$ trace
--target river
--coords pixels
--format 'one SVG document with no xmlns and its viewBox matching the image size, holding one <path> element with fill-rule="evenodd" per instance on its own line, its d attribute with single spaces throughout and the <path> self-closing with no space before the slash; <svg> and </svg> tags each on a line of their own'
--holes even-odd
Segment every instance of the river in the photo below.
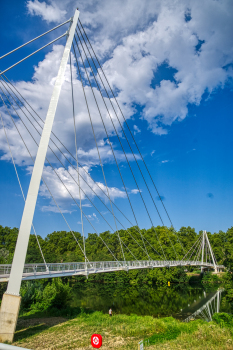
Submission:
<svg viewBox="0 0 233 350">
<path fill-rule="evenodd" d="M 156 317 L 164 317 L 171 316 L 183 320 L 207 304 L 209 300 L 213 300 L 210 309 L 212 312 L 216 311 L 217 299 L 216 293 L 219 286 L 204 288 L 200 283 L 190 284 L 186 283 L 180 284 L 171 284 L 170 288 L 169 286 L 156 287 L 145 284 L 137 285 L 110 283 L 101 283 L 87 282 L 82 285 L 74 286 L 74 294 L 71 306 L 87 308 L 108 313 L 109 308 L 113 309 L 113 314 L 123 314 L 150 315 Z M 229 305 L 223 302 L 224 293 L 221 290 L 219 300 L 219 312 L 229 312 Z"/>
</svg>

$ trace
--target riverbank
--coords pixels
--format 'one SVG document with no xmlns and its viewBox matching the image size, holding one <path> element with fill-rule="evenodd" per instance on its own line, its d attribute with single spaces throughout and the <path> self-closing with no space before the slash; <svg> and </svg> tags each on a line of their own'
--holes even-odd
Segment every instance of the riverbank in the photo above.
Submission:
<svg viewBox="0 0 233 350">
<path fill-rule="evenodd" d="M 231 324 L 225 325 L 223 321 L 209 323 L 199 320 L 188 323 L 184 323 L 170 317 L 158 319 L 151 316 L 123 315 L 115 315 L 111 318 L 106 314 L 99 312 L 93 312 L 89 311 L 89 313 L 82 312 L 74 318 L 69 320 L 64 317 L 42 317 L 38 318 L 34 315 L 20 317 L 15 335 L 15 340 L 13 344 L 31 349 L 43 350 L 72 349 L 80 350 L 91 349 L 90 338 L 93 333 L 100 333 L 103 337 L 103 345 L 101 349 L 106 350 L 114 349 L 121 350 L 138 350 L 138 341 L 149 338 L 153 340 L 154 344 L 149 346 L 148 349 L 170 349 L 174 350 L 179 349 L 214 349 L 223 350 L 233 349 L 233 341 Z"/>
</svg>

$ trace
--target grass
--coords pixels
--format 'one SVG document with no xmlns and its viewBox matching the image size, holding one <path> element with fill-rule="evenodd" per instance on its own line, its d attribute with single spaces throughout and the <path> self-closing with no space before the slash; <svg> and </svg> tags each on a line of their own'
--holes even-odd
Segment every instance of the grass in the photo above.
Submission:
<svg viewBox="0 0 233 350">
<path fill-rule="evenodd" d="M 78 350 L 91 349 L 90 338 L 93 333 L 98 333 L 102 335 L 103 339 L 103 345 L 101 349 L 134 350 L 138 349 L 138 342 L 143 339 L 149 339 L 151 345 L 147 349 L 170 349 L 174 350 L 183 349 L 200 349 L 210 350 L 214 349 L 223 350 L 233 349 L 233 344 L 231 332 L 231 328 L 222 326 L 213 322 L 207 323 L 203 321 L 193 321 L 189 323 L 184 323 L 176 320 L 171 317 L 159 319 L 150 316 L 124 315 L 115 315 L 111 318 L 107 315 L 100 312 L 95 312 L 87 314 L 82 311 L 77 317 L 68 320 L 64 317 L 43 317 L 37 318 L 32 315 L 26 317 L 20 318 L 17 328 L 13 345 L 21 346 L 31 349 L 51 349 L 74 349 Z"/>
</svg>

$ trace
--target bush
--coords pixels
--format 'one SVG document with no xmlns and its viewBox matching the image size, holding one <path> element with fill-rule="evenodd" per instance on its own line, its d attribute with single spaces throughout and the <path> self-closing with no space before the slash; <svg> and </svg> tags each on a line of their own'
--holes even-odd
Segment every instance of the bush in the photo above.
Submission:
<svg viewBox="0 0 233 350">
<path fill-rule="evenodd" d="M 233 316 L 231 314 L 223 313 L 215 313 L 212 317 L 213 321 L 218 324 L 223 328 L 224 327 L 233 327 Z"/>
<path fill-rule="evenodd" d="M 67 284 L 63 283 L 61 279 L 57 278 L 52 280 L 52 282 L 47 283 L 45 287 L 43 282 L 39 281 L 27 282 L 22 286 L 20 292 L 22 299 L 22 309 L 27 310 L 42 311 L 54 308 L 61 309 L 67 307 L 67 306 L 71 299 L 71 287 Z"/>
</svg>

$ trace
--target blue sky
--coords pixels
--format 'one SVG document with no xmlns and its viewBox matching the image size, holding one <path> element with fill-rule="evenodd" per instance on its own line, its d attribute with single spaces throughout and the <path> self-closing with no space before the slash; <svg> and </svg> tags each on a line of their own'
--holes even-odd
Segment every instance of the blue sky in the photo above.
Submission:
<svg viewBox="0 0 233 350">
<path fill-rule="evenodd" d="M 182 226 L 193 226 L 197 231 L 205 229 L 211 232 L 225 231 L 232 226 L 233 171 L 232 158 L 232 94 L 233 90 L 232 79 L 233 47 L 231 14 L 233 6 L 231 1 L 176 1 L 144 1 L 96 1 L 94 5 L 89 1 L 79 1 L 80 17 L 122 107 L 128 123 L 135 137 L 174 225 L 177 230 Z M 3 2 L 1 6 L 1 37 L 0 56 L 71 17 L 78 4 L 74 1 L 20 1 Z M 65 41 L 62 39 L 53 46 L 47 48 L 8 72 L 7 76 L 41 117 L 45 119 L 55 77 L 57 73 Z M 2 126 L 0 126 L 0 224 L 4 226 L 19 227 L 23 209 L 23 201 L 10 156 Z M 105 189 L 83 96 L 74 59 L 72 55 L 78 148 L 80 162 L 86 166 L 86 171 Z M 90 90 L 85 79 L 87 95 L 111 197 L 131 222 L 135 222 L 128 202 Z M 100 104 L 104 118 L 128 192 L 141 228 L 150 228 L 150 222 L 131 174 L 104 107 Z M 70 83 L 70 73 L 68 65 L 53 130 L 75 156 Z M 41 185 L 34 220 L 37 233 L 43 236 L 55 230 L 68 229 L 46 189 Z M 1 102 L 0 111 L 4 120 L 14 157 L 25 194 L 29 184 L 32 164 Z M 44 176 L 63 213 L 73 230 L 81 230 L 79 211 L 53 173 L 47 163 L 44 170 Z M 67 25 L 0 61 L 3 70 L 64 32 Z M 122 133 L 117 125 L 118 131 L 155 226 L 161 223 Z M 101 232 L 109 228 L 98 213 L 83 195 L 82 200 L 84 211 L 97 231 Z M 78 201 L 79 197 L 77 187 L 48 150 L 48 157 Z M 18 118 L 11 109 L 17 124 L 33 156 L 36 155 L 37 148 Z M 86 185 L 80 182 L 105 218 L 113 226 L 115 221 Z M 156 203 L 166 225 L 170 225 L 142 163 L 138 160 Z M 93 232 L 90 224 L 84 221 L 85 233 Z M 116 211 L 120 221 L 128 228 L 129 223 Z M 40 137 L 29 127 L 38 142 Z M 137 149 L 132 143 L 133 148 L 139 160 Z M 56 152 L 68 167 L 67 162 Z M 89 182 L 88 175 L 82 173 Z M 96 186 L 97 193 L 102 194 Z"/>
</svg>

